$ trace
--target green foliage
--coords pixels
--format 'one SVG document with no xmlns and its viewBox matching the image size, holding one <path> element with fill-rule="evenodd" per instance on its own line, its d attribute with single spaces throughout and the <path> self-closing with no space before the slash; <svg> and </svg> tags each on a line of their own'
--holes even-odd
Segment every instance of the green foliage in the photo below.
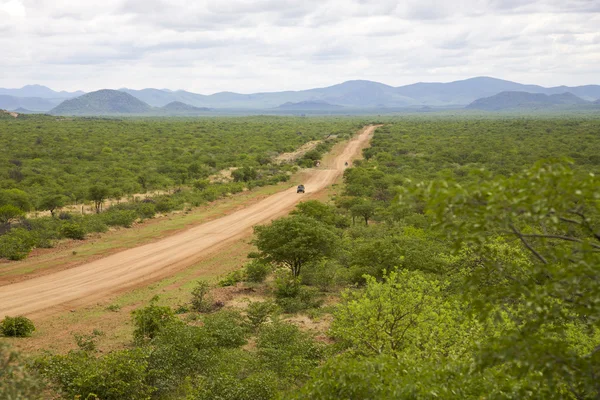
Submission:
<svg viewBox="0 0 600 400">
<path fill-rule="evenodd" d="M 244 267 L 247 282 L 261 283 L 265 281 L 265 280 L 271 272 L 272 268 L 268 263 L 262 262 L 259 260 L 253 260 L 248 262 Z"/>
<path fill-rule="evenodd" d="M 38 210 L 45 210 L 50 211 L 52 216 L 54 216 L 55 210 L 59 209 L 65 205 L 65 200 L 62 195 L 54 194 L 50 194 L 42 198 L 38 206 Z"/>
<path fill-rule="evenodd" d="M 209 293 L 210 291 L 210 285 L 207 281 L 203 280 L 199 280 L 197 284 L 192 291 L 192 298 L 191 303 L 192 309 L 198 312 L 208 312 L 212 311 L 213 307 L 213 300 Z"/>
<path fill-rule="evenodd" d="M 261 254 L 261 258 L 268 262 L 281 263 L 290 269 L 294 277 L 298 277 L 301 271 L 302 266 L 308 262 L 315 262 L 322 258 L 333 254 L 337 243 L 337 237 L 331 229 L 322 223 L 312 218 L 300 215 L 277 219 L 270 225 L 254 227 L 255 237 L 254 242 Z"/>
<path fill-rule="evenodd" d="M 62 226 L 61 231 L 62 236 L 72 239 L 81 240 L 85 239 L 85 232 L 83 228 L 79 225 L 75 223 L 67 223 Z"/>
<path fill-rule="evenodd" d="M 244 275 L 244 270 L 240 269 L 231 272 L 226 275 L 225 278 L 221 279 L 218 284 L 221 287 L 234 286 L 238 283 L 244 281 L 245 276 Z"/>
<path fill-rule="evenodd" d="M 316 288 L 302 286 L 299 278 L 295 278 L 285 271 L 279 271 L 275 280 L 275 288 L 274 293 L 276 297 L 276 304 L 286 313 L 295 313 L 313 308 L 317 308 L 321 306 L 323 302 L 322 297 Z"/>
<path fill-rule="evenodd" d="M 246 344 L 246 336 L 247 332 L 244 326 L 244 321 L 239 313 L 232 311 L 222 311 L 204 316 L 204 328 L 209 335 L 216 340 L 216 344 L 220 347 L 233 348 L 239 347 Z"/>
<path fill-rule="evenodd" d="M 7 233 L 0 236 L 0 257 L 6 258 L 12 260 L 20 260 L 25 258 L 36 244 L 36 239 L 31 232 L 23 228 L 13 228 Z"/>
<path fill-rule="evenodd" d="M 155 389 L 147 384 L 148 368 L 148 354 L 146 349 L 132 349 L 112 352 L 104 356 L 97 358 L 90 352 L 82 351 L 74 351 L 64 355 L 48 355 L 38 360 L 38 368 L 43 375 L 58 386 L 63 393 L 70 398 L 118 400 L 123 399 L 145 400 L 150 399 Z"/>
<path fill-rule="evenodd" d="M 381 354 L 410 355 L 421 358 L 456 357 L 463 353 L 479 338 L 480 328 L 473 319 L 460 315 L 463 311 L 456 301 L 444 295 L 442 284 L 420 272 L 402 271 L 394 271 L 384 275 L 383 282 L 378 282 L 374 277 L 367 276 L 364 290 L 357 292 L 348 291 L 343 294 L 341 303 L 334 314 L 335 318 L 331 328 L 331 335 L 339 340 L 355 354 L 368 356 Z"/>
<path fill-rule="evenodd" d="M 23 316 L 12 317 L 6 316 L 0 323 L 0 333 L 5 336 L 10 337 L 26 337 L 30 336 L 35 330 L 35 326 L 31 320 Z"/>
<path fill-rule="evenodd" d="M 38 375 L 29 368 L 19 353 L 11 350 L 6 344 L 0 343 L 0 398 L 12 400 L 31 400 L 44 399 L 44 384 Z"/>
<path fill-rule="evenodd" d="M 133 333 L 134 339 L 137 343 L 142 343 L 147 340 L 153 338 L 166 326 L 176 321 L 176 317 L 169 306 L 157 306 L 158 297 L 155 296 L 151 301 L 150 305 L 132 312 L 132 318 L 135 328 Z"/>
<path fill-rule="evenodd" d="M 7 204 L 0 206 L 0 224 L 5 224 L 12 220 L 24 216 L 24 211 L 13 205 Z"/>
<path fill-rule="evenodd" d="M 251 327 L 256 330 L 265 323 L 278 311 L 278 305 L 271 301 L 264 301 L 262 302 L 252 302 L 248 305 L 247 312 L 247 318 Z"/>
<path fill-rule="evenodd" d="M 258 356 L 265 367 L 293 383 L 297 383 L 302 380 L 308 377 L 309 373 L 316 367 L 323 356 L 323 346 L 314 341 L 310 335 L 299 330 L 295 325 L 284 323 L 274 323 L 265 325 L 262 327 L 257 338 L 257 345 Z"/>
<path fill-rule="evenodd" d="M 521 371 L 538 371 L 546 377 L 549 385 L 556 387 L 566 383 L 576 397 L 583 398 L 600 393 L 595 375 L 600 373 L 597 347 L 600 339 L 595 331 L 600 325 L 600 277 L 597 267 L 600 262 L 600 181 L 592 174 L 577 174 L 562 163 L 540 163 L 532 168 L 509 178 L 489 177 L 477 184 L 465 186 L 446 181 L 428 186 L 418 194 L 427 198 L 427 207 L 433 212 L 443 231 L 461 248 L 465 248 L 478 259 L 478 263 L 465 270 L 464 294 L 473 299 L 473 306 L 484 317 L 493 316 L 497 319 L 509 321 L 511 327 L 503 336 L 489 342 L 480 359 L 485 366 L 509 363 Z M 513 250 L 514 245 L 520 245 L 521 249 Z M 500 314 L 500 307 L 506 311 Z"/>
</svg>

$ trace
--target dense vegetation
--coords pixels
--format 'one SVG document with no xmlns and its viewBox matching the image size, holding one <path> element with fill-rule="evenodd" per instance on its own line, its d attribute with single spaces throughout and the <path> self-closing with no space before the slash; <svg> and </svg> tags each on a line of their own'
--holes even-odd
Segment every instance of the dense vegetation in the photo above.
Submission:
<svg viewBox="0 0 600 400">
<path fill-rule="evenodd" d="M 68 355 L 48 355 L 38 360 L 35 369 L 68 398 L 93 394 L 102 399 L 121 398 L 251 399 L 264 398 L 332 399 L 442 398 L 446 399 L 513 398 L 590 399 L 600 396 L 600 183 L 597 177 L 600 167 L 600 120 L 542 120 L 522 119 L 493 120 L 413 119 L 393 121 L 378 129 L 364 159 L 345 171 L 343 192 L 328 204 L 315 201 L 302 202 L 291 215 L 255 230 L 254 243 L 258 248 L 247 265 L 219 282 L 225 286 L 243 280 L 269 288 L 272 299 L 251 304 L 242 315 L 212 301 L 208 285 L 202 281 L 191 295 L 190 306 L 175 311 L 154 301 L 133 313 L 135 329 L 131 348 L 100 356 L 94 353 L 93 336 Z M 284 316 L 299 312 L 316 319 L 331 311 L 333 316 L 327 345 L 284 321 Z M 324 306 L 324 295 L 338 294 L 339 304 Z M 264 283 L 265 274 L 273 274 L 273 278 Z"/>
<path fill-rule="evenodd" d="M 349 136 L 359 126 L 355 121 L 294 118 L 253 118 L 186 120 L 165 119 L 145 120 L 84 119 L 58 119 L 41 116 L 23 116 L 16 119 L 8 116 L 0 120 L 0 146 L 5 150 L 0 155 L 0 258 L 21 259 L 34 247 L 50 247 L 60 238 L 83 239 L 87 233 L 104 231 L 113 226 L 129 227 L 137 220 L 150 218 L 156 214 L 201 204 L 244 189 L 287 181 L 296 165 L 276 163 L 274 157 L 279 153 L 292 151 L 311 140 L 324 140 L 317 148 L 298 161 L 301 166 L 311 166 L 336 139 Z M 102 215 L 60 212 L 66 204 L 92 203 L 99 212 L 107 199 L 128 199 L 130 194 L 151 192 L 158 190 L 170 192 L 144 201 L 115 204 Z M 237 167 L 230 182 L 213 182 L 209 178 L 230 167 Z M 52 218 L 25 219 L 26 213 L 35 210 L 48 210 Z"/>
</svg>

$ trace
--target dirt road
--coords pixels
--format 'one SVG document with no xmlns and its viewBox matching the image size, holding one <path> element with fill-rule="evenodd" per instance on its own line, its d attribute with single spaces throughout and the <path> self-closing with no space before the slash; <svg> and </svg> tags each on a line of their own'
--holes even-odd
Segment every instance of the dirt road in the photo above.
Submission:
<svg viewBox="0 0 600 400">
<path fill-rule="evenodd" d="M 123 251 L 114 255 L 69 269 L 12 284 L 0 286 L 0 317 L 7 315 L 43 316 L 89 304 L 107 296 L 163 278 L 197 262 L 207 255 L 224 247 L 229 243 L 250 234 L 254 225 L 266 223 L 287 213 L 306 196 L 297 194 L 294 187 L 268 197 L 257 203 L 228 215 L 166 238 L 160 241 Z M 327 165 L 323 165 L 320 169 L 312 170 L 304 183 L 308 194 L 320 191 L 335 181 L 343 172 L 345 162 L 358 156 L 362 147 L 367 143 L 376 127 L 370 125 L 347 144 L 341 153 Z"/>
</svg>

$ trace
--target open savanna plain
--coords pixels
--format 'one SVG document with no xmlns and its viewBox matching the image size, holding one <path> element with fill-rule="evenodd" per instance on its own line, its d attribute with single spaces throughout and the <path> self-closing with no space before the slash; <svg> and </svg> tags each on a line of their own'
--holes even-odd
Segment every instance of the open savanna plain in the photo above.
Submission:
<svg viewBox="0 0 600 400">
<path fill-rule="evenodd" d="M 13 150 L 4 156 L 1 204 L 6 217 L 0 243 L 6 247 L 30 236 L 29 250 L 0 265 L 0 311 L 10 317 L 26 316 L 38 328 L 32 332 L 28 319 L 8 318 L 2 323 L 3 341 L 21 353 L 15 356 L 3 346 L 0 391 L 20 398 L 157 399 L 403 399 L 426 398 L 463 399 L 586 399 L 599 397 L 600 361 L 600 119 L 591 117 L 530 118 L 525 116 L 500 118 L 425 115 L 371 119 L 253 118 L 162 120 L 49 119 L 39 116 L 4 121 L 1 139 Z M 77 185 L 65 177 L 67 143 L 93 138 L 93 145 L 75 157 Z M 6 127 L 16 127 L 33 141 L 27 149 Z M 83 202 L 102 212 L 76 211 L 68 205 Z M 54 142 L 51 156 L 36 148 Z M 130 224 L 108 223 L 127 214 Z M 296 194 L 295 185 L 304 183 L 308 193 Z M 148 200 L 136 201 L 130 196 L 146 192 Z M 123 154 L 109 132 L 128 149 Z M 35 211 L 48 211 L 51 215 L 34 218 Z"/>
</svg>

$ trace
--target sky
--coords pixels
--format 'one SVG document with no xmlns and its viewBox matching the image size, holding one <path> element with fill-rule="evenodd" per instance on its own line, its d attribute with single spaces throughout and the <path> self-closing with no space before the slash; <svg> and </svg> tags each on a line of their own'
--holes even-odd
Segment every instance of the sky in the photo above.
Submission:
<svg viewBox="0 0 600 400">
<path fill-rule="evenodd" d="M 396 86 L 418 82 L 446 82 L 478 76 L 488 76 L 541 86 L 600 84 L 600 0 L 221 0 L 0 0 L 0 87 L 15 88 L 30 84 L 42 84 L 57 90 L 95 90 L 103 88 L 152 88 L 182 89 L 205 94 L 226 91 L 245 93 L 306 89 L 326 86 L 354 79 L 372 80 Z"/>
</svg>

